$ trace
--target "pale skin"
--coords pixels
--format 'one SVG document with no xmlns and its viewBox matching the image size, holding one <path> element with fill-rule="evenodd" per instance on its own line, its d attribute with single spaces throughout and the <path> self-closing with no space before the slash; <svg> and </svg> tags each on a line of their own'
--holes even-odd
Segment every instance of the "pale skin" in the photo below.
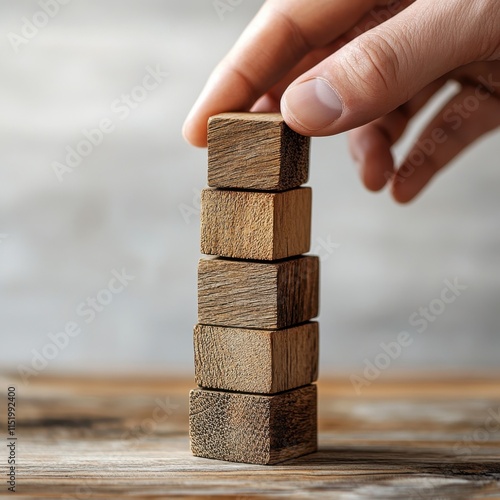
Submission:
<svg viewBox="0 0 500 500">
<path fill-rule="evenodd" d="M 414 199 L 436 174 L 472 143 L 500 126 L 500 2 L 495 0 L 267 0 L 232 49 L 213 72 L 185 122 L 183 132 L 186 139 L 196 146 L 206 146 L 207 121 L 210 116 L 224 111 L 281 111 L 288 125 L 299 133 L 310 136 L 329 136 L 350 130 L 349 141 L 351 155 L 358 165 L 362 181 L 369 190 L 378 191 L 388 184 L 395 200 L 404 203 Z M 401 165 L 395 165 L 391 149 L 401 137 L 414 116 L 450 80 L 458 81 L 460 89 L 430 121 Z"/>
</svg>

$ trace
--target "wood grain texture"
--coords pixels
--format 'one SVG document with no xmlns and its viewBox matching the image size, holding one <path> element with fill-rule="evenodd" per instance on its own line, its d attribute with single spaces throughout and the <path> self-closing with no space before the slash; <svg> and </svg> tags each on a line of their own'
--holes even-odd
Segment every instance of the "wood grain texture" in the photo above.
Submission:
<svg viewBox="0 0 500 500">
<path fill-rule="evenodd" d="M 198 325 L 194 328 L 195 380 L 199 387 L 251 393 L 271 394 L 296 388 L 315 382 L 318 374 L 318 323 L 313 322 L 282 330 L 256 330 Z"/>
<path fill-rule="evenodd" d="M 315 385 L 308 385 L 301 388 L 275 395 L 262 395 L 225 392 L 201 389 L 192 390 L 190 394 L 190 429 L 191 449 L 194 455 L 207 458 L 265 465 L 273 464 L 316 451 L 317 447 L 317 391 Z"/>
<path fill-rule="evenodd" d="M 279 193 L 274 193 L 204 189 L 201 195 L 201 252 L 205 254 L 244 259 L 265 260 L 274 260 L 299 255 L 309 251 L 310 245 L 312 193 L 310 188 L 301 188 Z"/>
<path fill-rule="evenodd" d="M 290 189 L 304 184 L 308 178 L 310 139 L 295 132 L 288 127 L 279 113 L 224 113 L 210 118 L 208 124 L 208 184 L 212 187 L 277 191 Z"/>
<path fill-rule="evenodd" d="M 189 450 L 187 394 L 193 383 L 191 377 L 167 376 L 164 371 L 153 376 L 124 367 L 122 376 L 91 372 L 81 377 L 64 373 L 50 376 L 46 370 L 25 384 L 16 376 L 0 376 L 0 393 L 5 394 L 8 386 L 16 386 L 18 395 L 19 460 L 18 491 L 7 496 L 7 490 L 0 491 L 2 497 L 24 500 L 98 499 L 103 500 L 183 498 L 211 499 L 222 498 L 279 498 L 335 500 L 462 500 L 500 498 L 500 427 L 488 419 L 492 411 L 497 416 L 500 408 L 500 374 L 491 373 L 486 376 L 428 372 L 411 376 L 387 371 L 357 396 L 347 375 L 343 378 L 322 378 L 318 384 L 319 406 L 318 421 L 319 427 L 318 452 L 271 466 L 248 465 L 194 457 Z M 6 437 L 6 421 L 4 415 L 0 420 L 1 435 Z"/>
<path fill-rule="evenodd" d="M 198 323 L 218 326 L 263 329 L 281 329 L 296 325 L 310 320 L 318 315 L 319 289 L 319 259 L 314 256 L 302 256 L 287 260 L 269 263 L 212 258 L 201 259 L 198 268 Z"/>
</svg>

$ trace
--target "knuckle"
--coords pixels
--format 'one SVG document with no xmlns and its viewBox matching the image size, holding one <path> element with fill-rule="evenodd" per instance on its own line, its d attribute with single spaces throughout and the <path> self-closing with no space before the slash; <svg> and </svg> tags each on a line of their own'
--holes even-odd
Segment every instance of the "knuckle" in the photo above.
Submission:
<svg viewBox="0 0 500 500">
<path fill-rule="evenodd" d="M 463 4 L 463 9 L 461 17 L 463 22 L 471 28 L 469 32 L 473 53 L 471 55 L 473 59 L 484 60 L 500 59 L 500 10 L 498 4 L 498 0 L 475 0 Z"/>
<path fill-rule="evenodd" d="M 355 39 L 351 44 L 351 53 L 347 60 L 348 67 L 347 72 L 357 81 L 361 80 L 365 85 L 363 89 L 367 96 L 373 98 L 380 97 L 380 92 L 389 92 L 397 88 L 405 89 L 400 85 L 403 73 L 408 66 L 408 50 L 403 40 L 399 39 L 387 29 L 383 31 L 375 29 Z"/>
<path fill-rule="evenodd" d="M 490 5 L 494 2 L 487 2 L 490 4 L 489 15 L 487 16 L 488 22 L 486 29 L 486 39 L 483 45 L 483 53 L 486 59 L 500 59 L 500 10 L 498 4 L 494 6 Z"/>
</svg>

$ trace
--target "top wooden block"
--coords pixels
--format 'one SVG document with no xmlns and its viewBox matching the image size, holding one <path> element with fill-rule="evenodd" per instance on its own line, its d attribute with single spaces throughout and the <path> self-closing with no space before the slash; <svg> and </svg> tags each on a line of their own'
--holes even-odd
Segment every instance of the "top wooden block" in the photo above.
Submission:
<svg viewBox="0 0 500 500">
<path fill-rule="evenodd" d="M 279 113 L 223 113 L 210 118 L 208 124 L 208 185 L 212 187 L 273 191 L 281 191 L 297 187 L 307 182 L 308 176 L 310 139 L 295 132 L 288 127 Z"/>
</svg>

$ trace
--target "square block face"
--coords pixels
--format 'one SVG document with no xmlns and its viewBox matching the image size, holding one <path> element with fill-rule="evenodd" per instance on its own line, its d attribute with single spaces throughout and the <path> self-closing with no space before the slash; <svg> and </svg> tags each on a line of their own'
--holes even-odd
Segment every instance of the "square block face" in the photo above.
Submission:
<svg viewBox="0 0 500 500">
<path fill-rule="evenodd" d="M 317 316 L 319 297 L 319 258 L 314 256 L 303 256 L 273 263 L 239 261 L 216 258 L 200 260 L 198 270 L 198 323 L 208 325 L 231 327 L 262 329 L 282 329 L 308 321 Z"/>
<path fill-rule="evenodd" d="M 291 189 L 307 182 L 308 176 L 310 139 L 295 132 L 288 127 L 279 113 L 224 113 L 210 118 L 208 124 L 208 185 L 212 187 L 275 191 Z"/>
<path fill-rule="evenodd" d="M 317 450 L 317 395 L 316 386 L 310 385 L 304 387 L 275 395 L 261 395 L 223 392 L 199 389 L 190 392 L 190 408 L 189 412 L 191 448 L 192 453 L 197 456 L 227 461 L 260 464 L 272 464 L 300 456 Z"/>
<path fill-rule="evenodd" d="M 310 188 L 301 188 L 279 193 L 270 193 L 206 189 L 201 192 L 201 252 L 205 254 L 244 259 L 265 260 L 275 260 L 302 254 L 309 251 L 310 244 L 312 195 Z"/>
<path fill-rule="evenodd" d="M 313 383 L 318 377 L 318 323 L 313 322 L 287 329 L 270 331 L 197 325 L 194 330 L 195 364 L 195 381 L 200 387 L 250 393 L 271 394 L 285 391 Z"/>
</svg>

